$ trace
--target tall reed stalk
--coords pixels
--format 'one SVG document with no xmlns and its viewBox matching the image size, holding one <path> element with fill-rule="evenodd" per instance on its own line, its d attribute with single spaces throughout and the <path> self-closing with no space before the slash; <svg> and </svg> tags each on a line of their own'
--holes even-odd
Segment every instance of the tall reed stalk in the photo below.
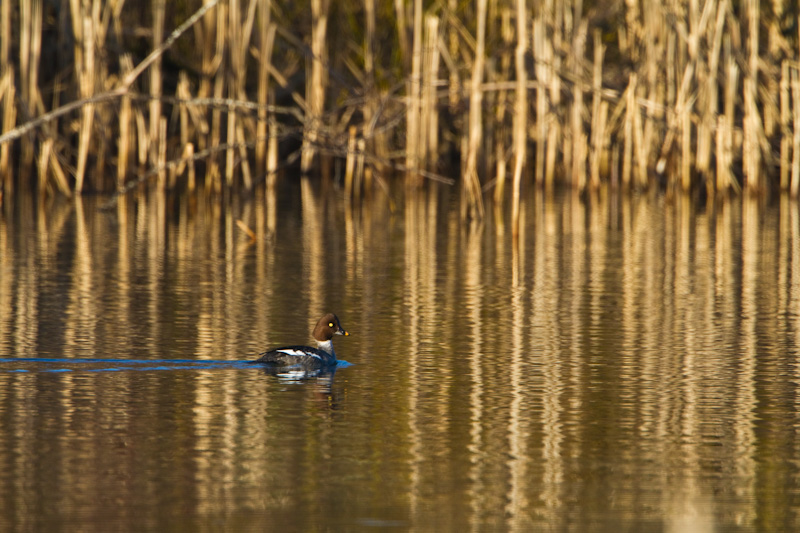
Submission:
<svg viewBox="0 0 800 533">
<path fill-rule="evenodd" d="M 484 210 L 478 173 L 478 154 L 482 139 L 482 100 L 483 94 L 481 88 L 484 72 L 487 0 L 478 0 L 477 7 L 477 36 L 474 60 L 472 70 L 472 80 L 470 86 L 470 99 L 468 141 L 468 147 L 464 177 L 462 211 L 462 215 L 468 213 L 481 218 Z"/>
<path fill-rule="evenodd" d="M 16 120 L 15 93 L 15 80 L 14 71 L 10 56 L 12 40 L 11 27 L 11 6 L 12 0 L 0 0 L 0 114 L 0 133 L 6 133 L 12 129 Z M 10 167 L 10 147 L 8 143 L 0 144 L 0 204 L 2 204 L 3 193 L 10 190 L 12 186 L 12 173 Z"/>
<path fill-rule="evenodd" d="M 600 30 L 594 30 L 593 35 L 593 45 L 594 51 L 592 85 L 591 137 L 589 162 L 590 176 L 589 182 L 592 189 L 599 189 L 601 181 L 601 166 L 604 155 L 606 137 L 605 133 L 608 110 L 608 103 L 602 99 L 602 79 L 603 59 L 605 52 L 605 47 L 602 42 Z"/>
<path fill-rule="evenodd" d="M 12 41 L 11 25 L 12 13 L 12 0 L 0 0 L 0 73 L 4 74 L 10 70 L 11 65 L 10 56 Z"/>
<path fill-rule="evenodd" d="M 547 46 L 548 41 L 545 34 L 545 26 L 543 16 L 540 15 L 534 19 L 532 31 L 533 37 L 533 56 L 541 59 L 536 62 L 535 73 L 539 83 L 536 93 L 536 155 L 535 159 L 536 165 L 535 178 L 537 185 L 542 185 L 545 181 L 545 150 L 547 134 L 547 127 L 549 112 L 549 104 L 547 88 L 550 72 L 550 58 L 552 57 L 551 48 Z"/>
<path fill-rule="evenodd" d="M 516 0 L 516 24 L 517 42 L 515 50 L 515 59 L 516 89 L 513 126 L 514 162 L 512 193 L 512 235 L 514 239 L 518 239 L 520 234 L 520 205 L 523 167 L 524 169 L 527 150 L 527 121 L 528 111 L 526 54 L 528 47 L 528 35 L 527 31 L 528 17 L 524 0 Z"/>
<path fill-rule="evenodd" d="M 796 198 L 800 192 L 800 126 L 800 94 L 800 66 L 791 70 L 791 82 L 793 106 L 793 116 L 794 130 L 792 138 L 792 161 L 791 170 L 790 193 L 792 197 Z"/>
<path fill-rule="evenodd" d="M 791 136 L 787 134 L 790 130 L 790 125 L 792 118 L 791 114 L 790 93 L 790 74 L 791 66 L 788 61 L 783 61 L 781 65 L 780 88 L 780 126 L 781 130 L 780 153 L 780 186 L 781 190 L 785 191 L 789 189 L 789 177 L 790 167 L 789 160 L 792 143 Z"/>
<path fill-rule="evenodd" d="M 759 62 L 759 16 L 760 4 L 759 0 L 745 0 L 744 4 L 745 8 L 749 34 L 747 70 L 743 81 L 744 88 L 743 157 L 743 170 L 747 187 L 751 190 L 757 190 L 760 185 L 760 174 L 761 156 L 759 142 L 759 134 L 762 127 L 757 101 Z"/>
<path fill-rule="evenodd" d="M 306 88 L 306 110 L 305 127 L 301 165 L 301 171 L 305 174 L 309 172 L 317 149 L 316 144 L 319 134 L 324 106 L 327 81 L 326 71 L 327 63 L 327 49 L 326 45 L 328 18 L 329 0 L 311 0 L 312 27 L 311 42 L 311 53 L 307 60 L 307 66 L 308 78 Z"/>
<path fill-rule="evenodd" d="M 14 76 L 13 70 L 8 69 L 0 78 L 0 101 L 2 113 L 2 120 L 0 123 L 0 131 L 4 133 L 8 132 L 13 128 L 16 117 L 15 97 Z M 10 144 L 7 143 L 0 146 L 0 187 L 2 187 L 2 191 L 10 191 L 13 185 L 10 159 Z"/>
<path fill-rule="evenodd" d="M 425 168 L 436 159 L 439 144 L 437 102 L 437 86 L 440 56 L 439 51 L 439 18 L 431 15 L 425 18 L 424 35 L 422 91 L 420 105 L 420 121 L 421 165 Z"/>
<path fill-rule="evenodd" d="M 160 160 L 159 137 L 161 116 L 161 109 L 162 79 L 161 58 L 158 57 L 149 71 L 150 88 L 149 117 L 150 161 L 155 168 L 163 168 L 164 161 Z M 152 20 L 152 48 L 157 49 L 162 43 L 163 39 L 165 12 L 166 4 L 165 0 L 151 0 Z M 158 174 L 158 183 L 160 188 L 165 187 L 165 176 L 162 169 Z"/>
<path fill-rule="evenodd" d="M 258 88 L 257 97 L 258 109 L 256 127 L 255 152 L 256 172 L 269 172 L 267 165 L 267 157 L 269 146 L 268 135 L 275 133 L 268 128 L 269 118 L 267 107 L 269 103 L 270 85 L 270 68 L 276 28 L 271 21 L 271 0 L 258 0 L 258 29 L 257 34 L 259 38 L 258 59 Z"/>
<path fill-rule="evenodd" d="M 422 48 L 423 44 L 422 27 L 423 13 L 422 0 L 414 0 L 413 7 L 413 41 L 411 56 L 411 72 L 407 83 L 408 101 L 406 105 L 406 167 L 409 172 L 407 178 L 409 184 L 414 185 L 419 183 L 420 158 L 421 146 L 420 140 L 421 122 L 420 114 L 421 109 L 422 59 Z"/>
<path fill-rule="evenodd" d="M 733 175 L 733 155 L 736 149 L 735 140 L 735 115 L 734 111 L 738 92 L 739 68 L 730 50 L 730 39 L 725 40 L 725 60 L 724 115 L 718 118 L 717 153 L 717 191 L 726 191 L 732 188 L 738 188 Z"/>
</svg>

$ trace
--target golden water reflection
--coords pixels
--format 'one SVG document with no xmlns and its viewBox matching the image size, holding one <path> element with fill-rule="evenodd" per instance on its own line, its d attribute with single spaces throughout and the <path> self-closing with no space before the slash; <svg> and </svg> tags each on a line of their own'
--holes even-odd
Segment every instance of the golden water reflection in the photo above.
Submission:
<svg viewBox="0 0 800 533">
<path fill-rule="evenodd" d="M 707 531 L 726 529 L 786 530 L 798 526 L 798 348 L 800 340 L 800 226 L 795 203 L 746 197 L 702 206 L 686 198 L 616 196 L 606 191 L 586 198 L 532 193 L 526 201 L 518 246 L 514 247 L 504 219 L 462 223 L 456 197 L 446 189 L 407 192 L 397 211 L 384 196 L 357 210 L 349 209 L 334 190 L 308 180 L 266 201 L 234 199 L 229 207 L 144 194 L 121 201 L 113 212 L 100 211 L 92 198 L 40 208 L 22 199 L 0 221 L 0 530 L 38 530 L 57 524 L 131 529 L 177 527 L 198 530 L 266 525 L 302 529 L 395 526 L 427 530 L 556 529 Z M 333 381 L 287 382 L 242 365 L 202 370 L 166 364 L 172 360 L 236 361 L 249 359 L 266 346 L 305 339 L 316 316 L 331 308 L 354 335 L 337 343 L 337 354 L 355 365 L 338 371 Z M 139 372 L 123 362 L 142 359 L 164 362 Z M 236 226 L 239 220 L 257 233 L 254 242 Z"/>
</svg>

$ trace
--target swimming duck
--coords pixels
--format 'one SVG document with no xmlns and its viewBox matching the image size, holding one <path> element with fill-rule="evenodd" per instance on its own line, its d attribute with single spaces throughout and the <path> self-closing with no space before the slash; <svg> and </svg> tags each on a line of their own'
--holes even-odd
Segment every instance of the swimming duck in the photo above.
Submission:
<svg viewBox="0 0 800 533">
<path fill-rule="evenodd" d="M 297 345 L 277 348 L 258 355 L 262 356 L 254 362 L 279 367 L 300 367 L 310 369 L 336 366 L 337 361 L 332 342 L 333 335 L 340 335 L 349 336 L 348 332 L 341 327 L 338 317 L 331 312 L 321 317 L 314 329 L 312 335 L 316 342 L 316 347 Z"/>
</svg>

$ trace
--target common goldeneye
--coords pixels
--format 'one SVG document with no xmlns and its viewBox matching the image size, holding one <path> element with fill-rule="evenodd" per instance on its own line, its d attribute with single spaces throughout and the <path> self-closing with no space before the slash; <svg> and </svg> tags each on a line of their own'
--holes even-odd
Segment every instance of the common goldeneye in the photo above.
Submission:
<svg viewBox="0 0 800 533">
<path fill-rule="evenodd" d="M 332 313 L 328 313 L 319 320 L 313 331 L 313 336 L 317 344 L 316 348 L 308 346 L 286 346 L 265 352 L 253 363 L 260 363 L 276 367 L 298 367 L 308 369 L 314 369 L 335 366 L 337 362 L 332 342 L 333 335 L 340 335 L 349 336 L 349 333 L 342 328 L 336 315 Z"/>
</svg>

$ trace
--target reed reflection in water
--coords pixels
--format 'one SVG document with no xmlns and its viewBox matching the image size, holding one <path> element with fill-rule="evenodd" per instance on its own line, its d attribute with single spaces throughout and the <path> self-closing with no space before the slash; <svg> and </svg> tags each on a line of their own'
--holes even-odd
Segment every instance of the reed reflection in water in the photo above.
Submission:
<svg viewBox="0 0 800 533">
<path fill-rule="evenodd" d="M 798 526 L 800 297 L 800 219 L 791 202 L 743 198 L 701 207 L 684 198 L 532 195 L 526 198 L 519 244 L 515 248 L 504 213 L 479 224 L 461 224 L 456 195 L 443 188 L 406 193 L 394 211 L 385 196 L 352 211 L 336 192 L 307 181 L 284 189 L 278 199 L 234 200 L 229 207 L 144 194 L 121 200 L 114 212 L 99 211 L 91 197 L 40 208 L 21 197 L 0 219 L 0 529 L 237 529 L 248 527 L 295 529 L 394 527 L 433 530 L 487 529 L 788 530 Z M 316 317 L 324 310 L 335 310 L 352 336 L 337 341 L 337 355 L 354 365 L 306 382 L 280 378 L 241 363 L 268 346 L 305 340 Z M 238 228 L 237 220 L 255 231 L 255 241 Z"/>
</svg>

